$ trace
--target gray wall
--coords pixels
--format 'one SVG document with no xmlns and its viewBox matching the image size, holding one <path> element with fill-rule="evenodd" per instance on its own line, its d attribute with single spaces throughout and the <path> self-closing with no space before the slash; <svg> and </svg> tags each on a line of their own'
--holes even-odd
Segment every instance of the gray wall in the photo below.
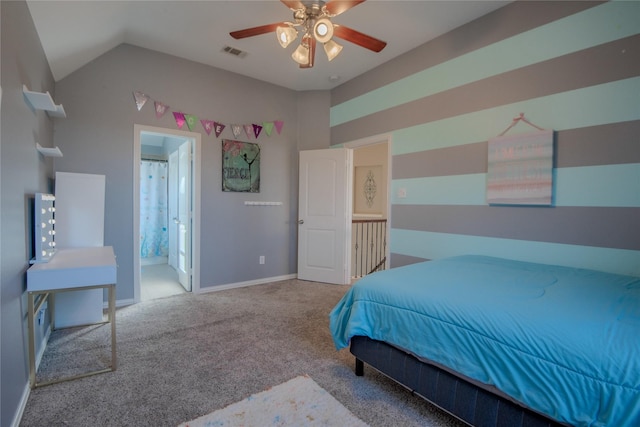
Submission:
<svg viewBox="0 0 640 427">
<path fill-rule="evenodd" d="M 282 134 L 261 135 L 257 141 L 262 147 L 260 194 L 222 193 L 221 188 L 221 139 L 233 139 L 228 127 L 219 139 L 198 128 L 202 136 L 202 186 L 201 287 L 266 279 L 295 273 L 297 265 L 297 170 L 298 148 L 329 148 L 328 108 L 330 94 L 319 92 L 300 93 L 191 62 L 128 45 L 121 45 L 55 84 L 25 2 L 4 2 L 0 3 L 2 41 L 1 83 L 3 92 L 1 118 L 1 264 L 2 268 L 1 297 L 1 359 L 2 407 L 0 425 L 11 425 L 28 395 L 28 378 L 26 330 L 26 274 L 31 256 L 31 198 L 34 192 L 53 192 L 54 171 L 105 174 L 106 180 L 105 244 L 113 246 L 119 260 L 117 299 L 133 299 L 133 162 L 134 124 L 177 129 L 171 111 L 160 120 L 155 117 L 152 101 L 140 111 L 136 109 L 132 92 L 140 90 L 180 111 L 228 124 L 284 120 Z M 49 91 L 65 108 L 68 118 L 51 120 L 44 112 L 32 112 L 23 99 L 22 84 L 36 91 Z M 36 141 L 46 147 L 59 146 L 65 156 L 55 160 L 41 156 L 35 149 Z M 245 207 L 244 200 L 281 201 L 280 207 Z M 259 255 L 266 255 L 266 265 L 258 265 Z"/>
<path fill-rule="evenodd" d="M 1 1 L 0 5 L 1 25 L 1 81 L 2 93 L 0 142 L 1 178 L 1 208 L 0 237 L 1 285 L 0 292 L 1 310 L 0 376 L 1 390 L 0 426 L 10 426 L 28 390 L 26 302 L 26 273 L 32 253 L 32 195 L 37 192 L 50 192 L 53 166 L 53 159 L 41 156 L 35 149 L 36 141 L 47 148 L 53 145 L 53 122 L 43 111 L 32 111 L 25 102 L 22 90 L 23 83 L 32 91 L 49 91 L 55 97 L 53 79 L 27 7 L 26 3 Z M 44 327 L 39 327 L 38 331 L 40 336 Z"/>
<path fill-rule="evenodd" d="M 220 138 L 210 135 L 199 125 L 193 130 L 202 133 L 201 256 L 201 288 L 257 280 L 291 274 L 296 272 L 297 146 L 329 147 L 328 114 L 329 94 L 300 93 L 160 53 L 128 45 L 120 45 L 57 83 L 55 93 L 67 112 L 67 119 L 56 123 L 55 142 L 65 155 L 56 165 L 56 171 L 105 174 L 106 180 L 105 244 L 114 247 L 119 263 L 117 297 L 121 301 L 133 298 L 133 175 L 132 164 L 134 123 L 172 129 L 177 128 L 172 111 L 178 111 L 227 124 Z M 269 138 L 264 131 L 256 141 L 261 145 L 261 192 L 257 194 L 221 192 L 221 139 L 233 139 L 230 124 L 259 123 L 273 120 L 285 121 L 282 133 L 273 132 Z M 161 119 L 156 118 L 152 100 L 138 112 L 132 93 L 141 90 L 153 98 L 172 107 Z M 246 200 L 281 201 L 283 206 L 267 207 L 244 206 Z M 315 131 L 307 134 L 307 124 L 299 128 L 298 123 L 308 123 L 306 117 L 314 117 Z M 259 255 L 266 255 L 266 265 L 258 265 Z M 299 96 L 304 107 L 299 111 Z M 317 122 L 317 116 L 325 120 Z"/>
</svg>

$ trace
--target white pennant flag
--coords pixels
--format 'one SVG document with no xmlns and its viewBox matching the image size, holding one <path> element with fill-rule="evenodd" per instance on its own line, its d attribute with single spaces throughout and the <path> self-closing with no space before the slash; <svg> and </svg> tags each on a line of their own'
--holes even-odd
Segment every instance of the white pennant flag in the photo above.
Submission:
<svg viewBox="0 0 640 427">
<path fill-rule="evenodd" d="M 233 135 L 237 138 L 239 138 L 241 134 L 243 129 L 242 125 L 234 124 L 231 125 Z"/>
<path fill-rule="evenodd" d="M 145 104 L 149 98 L 147 95 L 140 91 L 135 91 L 134 93 L 134 97 L 138 111 L 140 111 Z"/>
</svg>

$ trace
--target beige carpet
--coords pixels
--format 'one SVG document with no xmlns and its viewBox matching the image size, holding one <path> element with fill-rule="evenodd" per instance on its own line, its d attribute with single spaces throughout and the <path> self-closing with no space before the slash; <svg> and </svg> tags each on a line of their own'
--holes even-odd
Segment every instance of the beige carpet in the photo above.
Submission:
<svg viewBox="0 0 640 427">
<path fill-rule="evenodd" d="M 367 424 L 356 417 L 346 408 L 326 391 L 313 381 L 310 377 L 305 375 L 297 377 L 284 383 L 253 395 L 245 399 L 192 421 L 180 425 L 179 427 L 209 427 L 213 426 L 236 427 L 288 426 L 295 427 L 303 426 L 348 427 L 367 427 Z"/>
<path fill-rule="evenodd" d="M 62 426 L 67 427 L 99 426 L 104 427 L 140 426 L 172 427 L 220 409 L 296 377 L 307 375 L 357 417 L 373 427 L 401 426 L 406 427 L 459 427 L 463 425 L 374 370 L 366 366 L 364 378 L 354 375 L 354 359 L 347 349 L 336 351 L 329 330 L 328 314 L 348 288 L 340 286 L 294 280 L 285 281 L 202 294 L 184 293 L 170 297 L 156 299 L 117 309 L 116 322 L 118 367 L 116 371 L 30 390 L 20 427 Z M 61 329 L 52 333 L 38 370 L 39 382 L 79 373 L 108 363 L 110 356 L 109 326 L 103 325 L 97 327 Z"/>
</svg>

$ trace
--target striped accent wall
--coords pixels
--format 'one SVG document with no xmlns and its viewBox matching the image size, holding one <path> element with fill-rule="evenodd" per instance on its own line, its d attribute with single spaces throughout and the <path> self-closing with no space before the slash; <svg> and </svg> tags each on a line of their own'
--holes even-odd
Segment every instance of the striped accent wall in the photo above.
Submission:
<svg viewBox="0 0 640 427">
<path fill-rule="evenodd" d="M 330 116 L 332 145 L 339 145 L 381 134 L 390 135 L 392 147 L 391 225 L 390 242 L 392 267 L 426 260 L 471 253 L 600 270 L 640 276 L 640 1 L 586 2 L 539 2 L 517 1 L 446 34 L 389 63 L 333 90 Z M 520 113 L 537 126 L 555 130 L 553 207 L 489 206 L 486 202 L 487 140 L 503 132 Z M 509 135 L 535 130 L 521 122 L 509 131 Z M 406 190 L 406 198 L 397 197 L 400 189 Z"/>
</svg>

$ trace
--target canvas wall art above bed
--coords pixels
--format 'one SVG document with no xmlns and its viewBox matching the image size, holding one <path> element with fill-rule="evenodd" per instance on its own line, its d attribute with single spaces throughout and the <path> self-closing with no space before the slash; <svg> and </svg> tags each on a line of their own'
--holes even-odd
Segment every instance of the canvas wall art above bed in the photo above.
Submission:
<svg viewBox="0 0 640 427">
<path fill-rule="evenodd" d="M 337 349 L 348 347 L 353 337 L 363 337 L 384 343 L 422 362 L 437 366 L 526 409 L 545 416 L 553 423 L 581 426 L 640 426 L 640 278 L 575 268 L 547 265 L 481 256 L 468 255 L 424 262 L 371 274 L 354 284 L 330 314 L 330 327 Z M 471 424 L 480 423 L 478 416 L 471 414 L 461 418 Z M 368 358 L 375 368 L 377 357 Z M 394 366 L 387 373 L 393 376 Z"/>
</svg>

